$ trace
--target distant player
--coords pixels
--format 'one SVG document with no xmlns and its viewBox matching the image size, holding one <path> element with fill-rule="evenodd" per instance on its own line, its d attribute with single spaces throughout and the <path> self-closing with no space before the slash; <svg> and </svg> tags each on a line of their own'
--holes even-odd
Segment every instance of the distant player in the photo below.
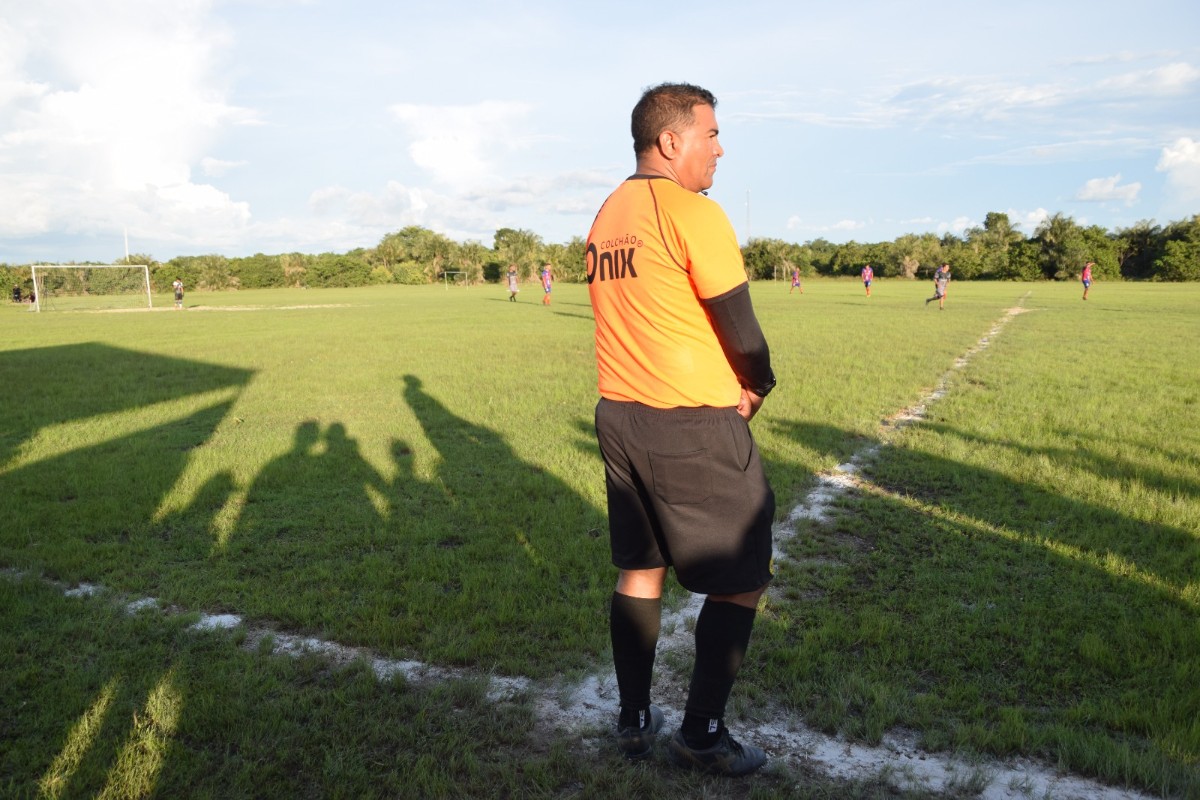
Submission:
<svg viewBox="0 0 1200 800">
<path fill-rule="evenodd" d="M 866 297 L 871 297 L 871 284 L 873 280 L 873 268 L 868 264 L 864 266 L 861 272 L 861 276 L 865 289 Z"/>
<path fill-rule="evenodd" d="M 515 265 L 510 264 L 507 271 L 506 276 L 510 302 L 516 302 L 516 298 L 517 294 L 520 290 L 519 286 L 518 273 Z"/>
<path fill-rule="evenodd" d="M 174 295 L 175 310 L 182 310 L 183 306 L 183 300 L 184 294 L 182 281 L 177 277 L 172 284 Z"/>
<path fill-rule="evenodd" d="M 1084 287 L 1083 296 L 1083 300 L 1087 301 L 1092 279 L 1092 268 L 1095 263 L 1090 261 L 1085 264 L 1081 274 L 1081 281 Z"/>
<path fill-rule="evenodd" d="M 543 305 L 549 306 L 551 303 L 551 297 L 553 277 L 551 264 L 548 263 L 543 266 L 541 273 L 541 280 L 544 291 Z"/>
<path fill-rule="evenodd" d="M 950 269 L 947 263 L 943 263 L 934 274 L 934 278 L 935 296 L 926 299 L 926 305 L 934 300 L 939 301 L 939 310 L 944 310 L 944 303 L 947 291 L 948 284 L 951 278 Z"/>
<path fill-rule="evenodd" d="M 789 291 L 789 295 L 799 289 L 800 293 L 803 294 L 803 289 L 801 284 L 800 271 L 798 268 L 793 268 L 791 275 L 791 288 Z"/>
</svg>

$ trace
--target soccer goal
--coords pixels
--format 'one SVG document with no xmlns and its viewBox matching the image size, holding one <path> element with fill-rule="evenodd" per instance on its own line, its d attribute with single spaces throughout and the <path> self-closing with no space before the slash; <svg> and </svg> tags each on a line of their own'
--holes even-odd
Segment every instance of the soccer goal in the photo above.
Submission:
<svg viewBox="0 0 1200 800">
<path fill-rule="evenodd" d="M 148 265 L 138 264 L 82 265 L 61 265 L 39 264 L 31 267 L 34 290 L 34 308 L 39 312 L 43 310 L 109 310 L 127 308 L 153 307 Z"/>
</svg>

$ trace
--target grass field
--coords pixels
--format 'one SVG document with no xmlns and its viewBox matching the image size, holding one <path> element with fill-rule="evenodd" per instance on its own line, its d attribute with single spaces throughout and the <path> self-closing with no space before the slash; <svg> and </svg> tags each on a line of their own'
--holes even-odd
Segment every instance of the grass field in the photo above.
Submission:
<svg viewBox="0 0 1200 800">
<path fill-rule="evenodd" d="M 486 692 L 488 675 L 571 682 L 608 669 L 607 605 L 615 572 L 608 562 L 602 468 L 591 431 L 595 395 L 591 313 L 584 286 L 558 285 L 550 309 L 531 290 L 515 305 L 499 287 L 189 293 L 185 311 L 29 314 L 23 306 L 0 307 L 0 696 L 0 795 L 18 797 L 157 796 L 482 797 L 894 797 L 882 778 L 845 783 L 779 765 L 747 781 L 719 783 L 677 773 L 663 763 L 627 768 L 593 737 L 540 735 L 529 698 L 497 702 Z M 1200 797 L 1200 285 L 1097 284 L 1085 304 L 1075 284 L 953 284 L 945 312 L 924 304 L 930 284 L 878 281 L 869 300 L 856 281 L 808 281 L 801 297 L 782 284 L 755 284 L 754 297 L 780 382 L 753 425 L 784 518 L 822 475 L 864 451 L 873 452 L 857 489 L 841 499 L 832 522 L 804 522 L 786 544 L 732 703 L 731 728 L 792 715 L 821 730 L 872 744 L 893 730 L 913 731 L 925 749 L 1000 757 L 1019 756 L 1161 797 Z M 366 665 L 274 657 L 241 634 L 192 632 L 198 613 L 234 613 L 251 623 L 365 648 L 381 656 L 461 669 L 464 678 L 431 685 L 377 680 Z M 888 424 L 948 375 L 945 393 L 914 426 Z M 662 658 L 662 685 L 686 684 L 686 658 Z M 960 370 L 953 365 L 1015 307 L 1021 310 Z M 62 589 L 86 582 L 107 588 L 98 599 L 67 597 Z M 121 602 L 149 596 L 158 607 L 130 615 Z"/>
</svg>

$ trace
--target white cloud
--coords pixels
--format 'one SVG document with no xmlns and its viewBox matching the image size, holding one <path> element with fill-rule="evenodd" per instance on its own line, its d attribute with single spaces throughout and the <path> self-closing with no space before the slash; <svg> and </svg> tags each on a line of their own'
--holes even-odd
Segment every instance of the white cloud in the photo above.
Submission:
<svg viewBox="0 0 1200 800">
<path fill-rule="evenodd" d="M 200 162 L 202 172 L 207 176 L 215 177 L 219 177 L 227 174 L 231 171 L 248 164 L 246 160 L 230 161 L 222 160 L 211 157 L 203 157 Z"/>
<path fill-rule="evenodd" d="M 434 179 L 459 189 L 466 189 L 487 184 L 496 177 L 498 158 L 529 143 L 529 139 L 520 135 L 520 123 L 532 109 L 528 104 L 487 101 L 467 106 L 440 106 L 405 104 L 393 105 L 390 110 L 412 137 L 409 152 L 415 164 L 431 173 Z"/>
<path fill-rule="evenodd" d="M 1139 181 L 1123 185 L 1120 184 L 1121 174 L 1110 177 L 1089 179 L 1075 195 L 1076 199 L 1083 201 L 1099 202 L 1118 201 L 1133 206 L 1143 186 Z"/>
<path fill-rule="evenodd" d="M 411 188 L 390 180 L 380 193 L 355 192 L 342 187 L 327 187 L 314 191 L 310 197 L 309 207 L 318 217 L 338 219 L 354 227 L 378 230 L 420 223 L 422 214 L 429 206 L 420 189 Z"/>
<path fill-rule="evenodd" d="M 200 236 L 224 238 L 217 225 L 231 232 L 247 224 L 250 209 L 212 186 L 192 181 L 192 165 L 199 163 L 207 171 L 219 162 L 200 159 L 225 126 L 254 121 L 254 114 L 227 104 L 217 67 L 229 36 L 211 19 L 209 0 L 189 0 L 167 4 L 151 0 L 131 0 L 117 4 L 74 0 L 51 0 L 34 4 L 5 3 L 5 20 L 0 26 L 0 160 L 0 179 L 6 187 L 0 198 L 0 232 L 22 237 L 59 229 L 89 234 L 137 227 L 159 239 L 186 241 Z"/>
<path fill-rule="evenodd" d="M 1178 201 L 1186 203 L 1200 200 L 1200 142 L 1187 137 L 1182 137 L 1163 149 L 1155 170 L 1166 173 L 1168 185 Z"/>
<path fill-rule="evenodd" d="M 966 231 L 972 228 L 981 226 L 976 222 L 965 216 L 960 216 L 949 222 L 942 222 L 937 225 L 937 232 L 940 234 L 952 233 L 956 235 L 961 235 Z"/>
<path fill-rule="evenodd" d="M 1012 222 L 1020 224 L 1020 230 L 1028 236 L 1032 236 L 1034 232 L 1040 224 L 1050 217 L 1050 213 L 1045 209 L 1040 207 L 1033 211 L 1024 212 L 1010 209 L 1006 212 Z"/>
<path fill-rule="evenodd" d="M 858 230 L 866 227 L 868 223 L 863 221 L 847 219 L 840 220 L 832 224 L 820 225 L 806 223 L 799 215 L 793 215 L 787 219 L 787 229 L 819 233 L 832 233 Z"/>
<path fill-rule="evenodd" d="M 1134 94 L 1152 94 L 1173 95 L 1185 92 L 1200 80 L 1200 70 L 1187 63 L 1179 62 L 1156 68 L 1123 74 L 1099 82 L 1098 87 L 1105 92 L 1122 92 Z"/>
</svg>

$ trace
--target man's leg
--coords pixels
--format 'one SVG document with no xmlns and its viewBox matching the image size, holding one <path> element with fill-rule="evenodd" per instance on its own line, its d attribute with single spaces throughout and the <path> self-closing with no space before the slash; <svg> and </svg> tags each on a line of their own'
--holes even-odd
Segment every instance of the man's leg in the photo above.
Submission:
<svg viewBox="0 0 1200 800">
<path fill-rule="evenodd" d="M 691 747 L 702 749 L 712 746 L 718 740 L 727 701 L 746 653 L 756 615 L 757 603 L 766 586 L 756 591 L 733 595 L 711 595 L 706 599 L 697 621 L 695 633 L 695 660 L 682 729 L 685 739 Z"/>
<path fill-rule="evenodd" d="M 672 742 L 670 752 L 675 763 L 714 774 L 736 777 L 753 772 L 767 761 L 766 755 L 761 749 L 735 742 L 726 730 L 723 719 L 728 698 L 745 656 L 756 614 L 757 603 L 766 587 L 755 591 L 733 595 L 710 595 L 706 600 L 697 621 L 695 634 L 696 650 L 695 663 L 682 725 Z"/>
<path fill-rule="evenodd" d="M 618 746 L 628 758 L 640 758 L 650 754 L 654 737 L 663 723 L 661 712 L 649 704 L 653 669 L 661 623 L 661 596 L 667 568 L 642 570 L 621 570 L 611 599 L 610 632 L 620 700 L 618 727 Z"/>
</svg>

